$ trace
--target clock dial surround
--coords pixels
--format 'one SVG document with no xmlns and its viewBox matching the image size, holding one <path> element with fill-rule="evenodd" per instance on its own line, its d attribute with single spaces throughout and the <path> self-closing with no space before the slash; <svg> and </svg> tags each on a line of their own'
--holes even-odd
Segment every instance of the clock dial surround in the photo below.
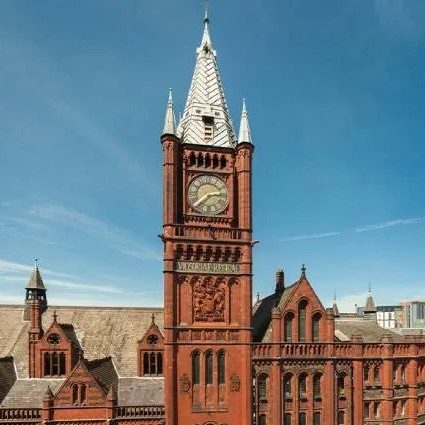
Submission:
<svg viewBox="0 0 425 425">
<path fill-rule="evenodd" d="M 224 181 L 215 175 L 210 175 L 204 174 L 194 178 L 191 182 L 188 188 L 188 200 L 190 205 L 195 211 L 208 216 L 220 214 L 228 205 L 229 199 L 227 187 Z"/>
</svg>

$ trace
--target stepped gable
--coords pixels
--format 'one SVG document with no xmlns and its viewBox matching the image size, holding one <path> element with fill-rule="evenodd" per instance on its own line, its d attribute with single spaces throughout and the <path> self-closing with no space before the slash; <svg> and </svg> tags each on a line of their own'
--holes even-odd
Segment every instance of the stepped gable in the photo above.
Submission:
<svg viewBox="0 0 425 425">
<path fill-rule="evenodd" d="M 134 406 L 141 405 L 145 406 L 152 405 L 164 405 L 164 378 L 160 377 L 133 377 L 129 378 L 120 378 L 118 384 L 118 406 Z"/>
<path fill-rule="evenodd" d="M 0 404 L 12 387 L 16 380 L 16 374 L 14 365 L 13 358 L 10 357 L 0 358 Z"/>
<path fill-rule="evenodd" d="M 43 328 L 47 330 L 53 320 L 53 314 L 55 310 L 62 323 L 70 323 L 72 327 L 65 326 L 67 334 L 72 338 L 76 338 L 84 353 L 84 357 L 89 360 L 93 360 L 111 356 L 119 376 L 137 376 L 137 338 L 150 327 L 152 313 L 154 313 L 159 327 L 163 332 L 163 310 L 158 308 L 108 307 L 94 307 L 50 306 L 43 316 Z M 8 305 L 0 305 L 0 322 L 2 326 L 0 330 L 0 357 L 13 356 L 19 379 L 28 378 L 28 337 L 29 323 L 23 321 L 24 306 Z"/>
<path fill-rule="evenodd" d="M 46 379 L 32 379 L 18 379 L 14 384 L 1 404 L 0 407 L 7 408 L 37 408 L 42 406 L 42 402 L 48 388 L 49 387 L 54 394 L 65 380 L 64 378 L 56 379 L 52 378 Z"/>
<path fill-rule="evenodd" d="M 377 322 L 373 320 L 369 320 L 362 317 L 353 315 L 349 316 L 345 315 L 335 319 L 335 338 L 341 342 L 349 342 L 351 335 L 362 336 L 364 343 L 373 343 L 380 342 L 382 338 L 389 335 L 396 341 L 403 341 L 403 339 L 399 334 L 390 331 L 379 326 Z"/>
</svg>

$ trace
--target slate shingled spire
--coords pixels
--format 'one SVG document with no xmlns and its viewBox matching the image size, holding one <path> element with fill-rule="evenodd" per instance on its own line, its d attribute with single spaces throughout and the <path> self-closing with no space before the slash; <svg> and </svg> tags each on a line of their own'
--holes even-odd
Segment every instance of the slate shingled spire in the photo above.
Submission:
<svg viewBox="0 0 425 425">
<path fill-rule="evenodd" d="M 175 135 L 176 133 L 176 120 L 174 110 L 172 94 L 172 89 L 170 88 L 169 92 L 169 96 L 167 105 L 162 135 Z"/>
<path fill-rule="evenodd" d="M 236 143 L 236 139 L 219 74 L 216 58 L 216 52 L 213 47 L 210 35 L 208 14 L 206 14 L 204 21 L 204 29 L 201 43 L 196 52 L 196 64 L 183 115 L 178 127 L 178 134 L 182 143 L 191 144 L 197 144 L 222 147 L 235 147 Z"/>
</svg>

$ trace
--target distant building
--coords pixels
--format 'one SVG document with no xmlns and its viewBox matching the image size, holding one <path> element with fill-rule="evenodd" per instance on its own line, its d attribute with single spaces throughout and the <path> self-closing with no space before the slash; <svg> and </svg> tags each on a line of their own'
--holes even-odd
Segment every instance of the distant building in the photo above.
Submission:
<svg viewBox="0 0 425 425">
<path fill-rule="evenodd" d="M 382 327 L 386 329 L 394 329 L 402 327 L 402 320 L 401 322 L 402 316 L 402 307 L 395 305 L 390 305 L 386 306 L 377 306 L 377 311 L 376 315 L 378 324 Z"/>
<path fill-rule="evenodd" d="M 425 301 L 408 301 L 400 303 L 403 311 L 403 328 L 416 328 L 418 329 L 425 328 Z"/>
</svg>

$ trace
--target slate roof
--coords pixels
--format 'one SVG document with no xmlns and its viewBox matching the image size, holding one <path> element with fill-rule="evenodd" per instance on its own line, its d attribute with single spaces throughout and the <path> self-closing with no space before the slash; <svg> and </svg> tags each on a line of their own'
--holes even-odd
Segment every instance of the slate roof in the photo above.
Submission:
<svg viewBox="0 0 425 425">
<path fill-rule="evenodd" d="M 118 386 L 118 376 L 112 361 L 111 357 L 106 357 L 108 358 L 94 360 L 87 362 L 86 365 L 88 369 L 92 374 L 103 390 L 107 394 L 112 386 L 113 390 L 117 390 Z"/>
<path fill-rule="evenodd" d="M 28 289 L 39 289 L 46 290 L 39 270 L 37 266 L 33 271 L 31 275 L 27 286 L 25 287 Z"/>
<path fill-rule="evenodd" d="M 42 406 L 42 401 L 46 393 L 48 386 L 54 394 L 66 379 L 64 377 L 59 379 L 18 379 L 14 384 L 0 406 L 0 407 L 11 408 L 36 408 Z"/>
<path fill-rule="evenodd" d="M 0 358 L 0 404 L 15 382 L 16 380 L 16 374 L 13 359 L 14 358 L 8 357 L 4 358 Z"/>
<path fill-rule="evenodd" d="M 378 342 L 385 336 L 391 335 L 394 339 L 394 341 L 402 341 L 403 339 L 400 335 L 383 328 L 378 324 L 376 320 L 371 319 L 367 319 L 361 316 L 355 316 L 347 317 L 342 316 L 339 318 L 335 318 L 335 335 L 338 340 L 342 342 L 349 342 L 351 335 L 359 335 L 363 337 L 363 341 L 367 343 Z"/>
<path fill-rule="evenodd" d="M 281 294 L 274 293 L 256 302 L 253 308 L 253 341 L 256 342 L 268 341 L 270 337 L 271 327 L 270 325 L 271 321 L 271 312 L 273 307 L 277 306 L 283 309 L 289 299 L 292 292 L 297 286 L 299 281 L 285 288 Z"/>
<path fill-rule="evenodd" d="M 46 330 L 53 321 L 53 313 L 56 309 L 59 323 L 72 323 L 73 330 L 69 329 L 71 337 L 73 331 L 84 352 L 84 357 L 89 360 L 100 359 L 110 356 L 120 377 L 137 376 L 137 342 L 150 326 L 152 313 L 154 313 L 156 322 L 163 333 L 163 308 L 106 307 L 93 307 L 51 306 L 43 315 L 43 326 Z M 28 378 L 28 333 L 29 323 L 23 320 L 23 306 L 9 305 L 0 305 L 0 357 L 13 356 L 17 370 L 18 378 Z"/>
<path fill-rule="evenodd" d="M 164 378 L 160 377 L 157 378 L 153 377 L 134 377 L 130 378 L 120 378 L 118 384 L 118 406 L 153 405 L 164 405 Z"/>
</svg>

